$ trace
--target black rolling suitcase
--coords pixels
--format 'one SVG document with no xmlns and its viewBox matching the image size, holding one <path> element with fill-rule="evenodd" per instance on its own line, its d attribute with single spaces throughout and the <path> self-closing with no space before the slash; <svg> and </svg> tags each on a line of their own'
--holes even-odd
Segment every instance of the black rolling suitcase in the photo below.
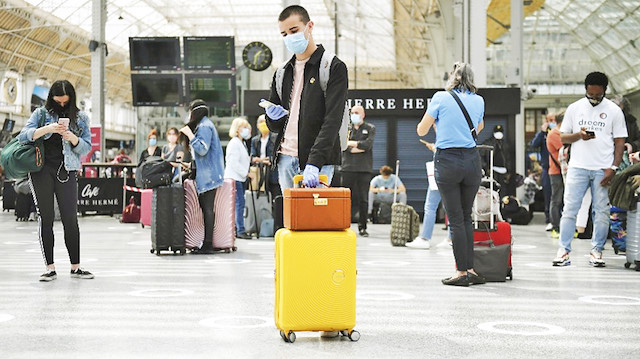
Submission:
<svg viewBox="0 0 640 359">
<path fill-rule="evenodd" d="M 14 189 L 14 180 L 4 181 L 3 186 L 3 212 L 8 210 L 15 209 L 16 199 L 16 193 Z"/>
<path fill-rule="evenodd" d="M 33 196 L 30 194 L 26 194 L 18 193 L 16 197 L 15 213 L 16 217 L 16 221 L 28 221 L 31 213 L 34 201 L 33 200 Z"/>
<path fill-rule="evenodd" d="M 185 214 L 184 197 L 184 189 L 182 183 L 169 186 L 160 186 L 153 189 L 151 231 L 152 248 L 151 253 L 155 252 L 158 256 L 162 250 L 169 250 L 178 253 L 185 254 L 184 227 Z"/>
<path fill-rule="evenodd" d="M 283 215 L 283 196 L 281 195 L 277 195 L 273 200 L 273 207 L 272 211 L 274 222 L 274 232 L 275 232 L 279 229 L 284 228 Z"/>
</svg>

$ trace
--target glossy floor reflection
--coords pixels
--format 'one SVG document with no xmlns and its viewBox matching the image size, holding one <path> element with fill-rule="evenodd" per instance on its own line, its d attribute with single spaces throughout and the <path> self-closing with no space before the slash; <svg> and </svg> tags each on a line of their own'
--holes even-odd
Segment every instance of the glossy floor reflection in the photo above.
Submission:
<svg viewBox="0 0 640 359">
<path fill-rule="evenodd" d="M 443 286 L 439 280 L 454 273 L 451 247 L 442 243 L 446 233 L 437 225 L 431 250 L 415 250 L 391 247 L 388 239 L 389 225 L 370 225 L 370 238 L 358 238 L 357 329 L 361 334 L 360 341 L 321 339 L 318 333 L 298 332 L 295 344 L 284 343 L 275 329 L 273 315 L 274 239 L 240 240 L 235 254 L 157 256 L 150 254 L 150 230 L 134 224 L 120 224 L 115 218 L 103 216 L 85 217 L 80 219 L 82 266 L 96 274 L 95 280 L 71 279 L 59 221 L 55 227 L 58 279 L 49 283 L 37 282 L 44 267 L 38 242 L 36 222 L 15 222 L 13 212 L 0 215 L 0 358 L 399 358 L 596 357 L 627 358 L 640 356 L 640 273 L 624 268 L 625 257 L 614 254 L 609 242 L 604 253 L 607 268 L 591 268 L 588 264 L 589 242 L 575 239 L 571 267 L 558 268 L 550 266 L 557 244 L 544 229 L 538 213 L 531 226 L 514 226 L 514 280 L 506 283 L 494 283 L 466 288 Z"/>
</svg>

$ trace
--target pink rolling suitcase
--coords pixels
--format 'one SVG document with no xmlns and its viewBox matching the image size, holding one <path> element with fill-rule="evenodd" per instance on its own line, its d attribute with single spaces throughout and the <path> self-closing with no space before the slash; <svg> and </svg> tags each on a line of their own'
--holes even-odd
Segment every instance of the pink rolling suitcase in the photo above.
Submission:
<svg viewBox="0 0 640 359">
<path fill-rule="evenodd" d="M 140 222 L 143 228 L 146 226 L 151 226 L 151 218 L 153 193 L 153 189 L 145 189 L 141 191 L 140 217 Z"/>
<path fill-rule="evenodd" d="M 214 210 L 215 215 L 213 239 L 213 248 L 216 250 L 223 250 L 228 253 L 237 249 L 235 246 L 235 198 L 236 192 L 235 181 L 232 179 L 225 179 L 222 186 L 218 187 L 215 195 Z"/>
<path fill-rule="evenodd" d="M 191 249 L 201 248 L 203 243 L 205 234 L 203 213 L 199 203 L 198 196 L 194 181 L 190 179 L 184 180 L 185 212 L 185 225 L 184 229 L 185 243 L 186 248 Z"/>
</svg>

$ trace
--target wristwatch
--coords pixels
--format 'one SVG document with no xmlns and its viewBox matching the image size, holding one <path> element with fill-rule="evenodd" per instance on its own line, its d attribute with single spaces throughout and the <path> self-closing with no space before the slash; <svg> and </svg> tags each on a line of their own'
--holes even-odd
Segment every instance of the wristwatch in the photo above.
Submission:
<svg viewBox="0 0 640 359">
<path fill-rule="evenodd" d="M 615 165 L 611 165 L 610 168 L 611 169 L 614 171 L 616 171 L 620 168 L 619 167 Z"/>
</svg>

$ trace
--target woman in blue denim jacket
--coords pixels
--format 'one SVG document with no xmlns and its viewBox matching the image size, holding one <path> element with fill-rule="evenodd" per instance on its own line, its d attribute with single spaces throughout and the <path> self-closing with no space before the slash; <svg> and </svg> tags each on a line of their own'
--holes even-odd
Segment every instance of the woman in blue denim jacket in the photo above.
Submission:
<svg viewBox="0 0 640 359">
<path fill-rule="evenodd" d="M 197 253 L 213 253 L 214 207 L 216 189 L 222 185 L 224 180 L 224 159 L 219 137 L 213 122 L 208 118 L 209 108 L 203 100 L 193 100 L 189 107 L 189 122 L 180 131 L 189 140 L 182 138 L 186 150 L 190 151 L 195 164 L 195 182 L 200 204 L 203 212 L 205 227 L 205 234 L 203 246 Z"/>
<path fill-rule="evenodd" d="M 32 142 L 43 137 L 44 151 L 44 165 L 41 171 L 29 174 L 32 191 L 39 216 L 39 237 L 47 271 L 40 276 L 40 281 L 51 281 L 57 278 L 53 257 L 54 237 L 53 227 L 54 215 L 54 194 L 57 199 L 64 230 L 65 243 L 70 257 L 72 278 L 92 279 L 94 275 L 80 267 L 79 232 L 77 216 L 77 200 L 78 196 L 77 179 L 77 171 L 81 170 L 80 156 L 88 153 L 91 148 L 91 136 L 88 116 L 77 108 L 75 89 L 69 81 L 62 80 L 53 82 L 44 108 L 36 109 L 19 135 L 19 142 L 24 143 Z M 44 125 L 39 128 L 39 122 L 43 115 L 45 119 Z"/>
</svg>

